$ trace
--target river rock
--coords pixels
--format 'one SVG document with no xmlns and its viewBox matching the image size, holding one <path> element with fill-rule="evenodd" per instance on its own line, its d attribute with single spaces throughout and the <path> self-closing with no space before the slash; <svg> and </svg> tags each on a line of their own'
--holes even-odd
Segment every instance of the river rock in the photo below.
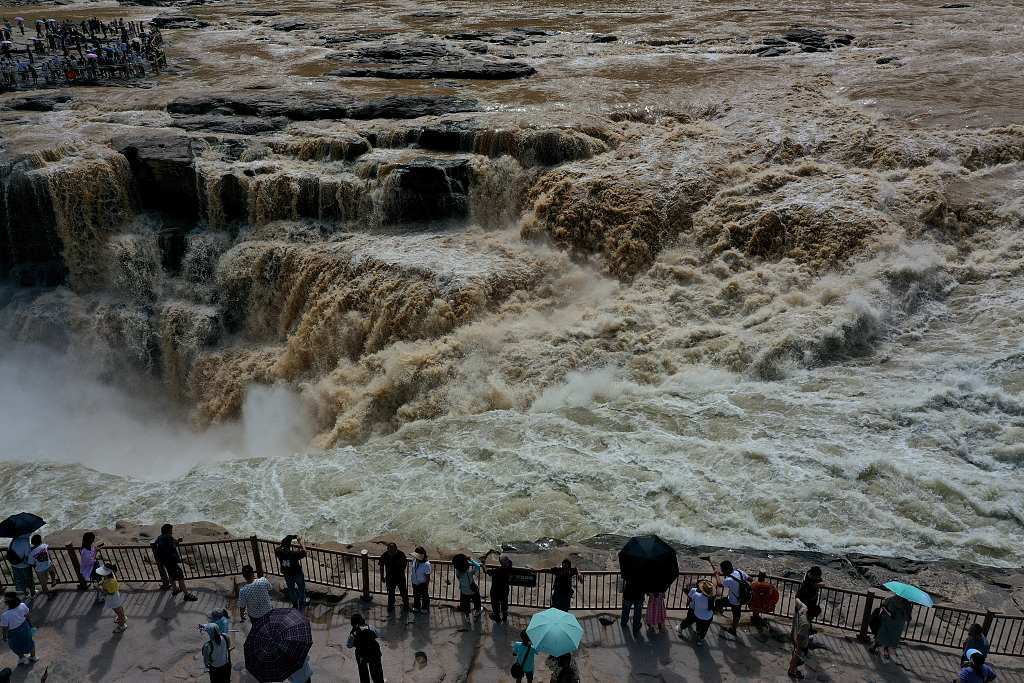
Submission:
<svg viewBox="0 0 1024 683">
<path fill-rule="evenodd" d="M 492 60 L 474 57 L 455 60 L 450 60 L 428 64 L 404 65 L 377 67 L 352 67 L 342 68 L 329 72 L 330 76 L 355 78 L 418 79 L 448 78 L 454 79 L 506 80 L 529 77 L 537 72 L 534 68 L 521 62 Z"/>
<path fill-rule="evenodd" d="M 184 14 L 164 14 L 153 18 L 150 22 L 152 26 L 162 29 L 201 29 L 210 25 L 206 22 L 198 19 L 192 16 Z"/>
<path fill-rule="evenodd" d="M 56 109 L 61 105 L 68 103 L 73 99 L 70 95 L 58 93 L 41 93 L 13 99 L 6 102 L 6 108 L 11 110 L 24 111 L 48 112 Z"/>
<path fill-rule="evenodd" d="M 111 146 L 127 158 L 131 166 L 144 208 L 155 209 L 186 218 L 197 218 L 199 214 L 196 177 L 193 161 L 194 157 L 191 138 L 184 133 L 165 129 L 138 129 L 111 140 Z"/>
<path fill-rule="evenodd" d="M 189 96 L 178 98 L 168 104 L 167 111 L 173 115 L 196 115 L 212 113 L 231 115 L 272 117 L 279 116 L 292 120 L 308 121 L 326 119 L 407 119 L 480 110 L 477 101 L 446 95 L 396 95 L 373 100 L 364 100 L 349 96 L 336 96 L 328 99 L 319 94 L 289 93 L 278 95 L 260 93 L 256 94 L 224 94 L 205 96 Z"/>
<path fill-rule="evenodd" d="M 287 21 L 283 22 L 279 22 L 271 25 L 271 28 L 278 31 L 287 32 L 309 28 L 309 27 L 305 22 L 297 21 Z"/>
</svg>

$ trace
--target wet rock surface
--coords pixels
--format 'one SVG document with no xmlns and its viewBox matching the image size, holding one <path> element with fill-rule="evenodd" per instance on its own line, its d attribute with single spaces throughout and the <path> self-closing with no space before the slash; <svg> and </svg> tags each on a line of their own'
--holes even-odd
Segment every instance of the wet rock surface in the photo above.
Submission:
<svg viewBox="0 0 1024 683">
<path fill-rule="evenodd" d="M 537 73 L 532 66 L 519 62 L 475 55 L 472 48 L 461 47 L 443 42 L 424 40 L 399 41 L 360 47 L 349 53 L 339 53 L 331 56 L 333 60 L 365 64 L 369 66 L 345 66 L 330 72 L 331 76 L 346 77 L 369 77 L 399 79 L 416 79 L 445 78 L 494 80 L 524 78 Z M 484 45 L 479 51 L 488 52 Z"/>
<path fill-rule="evenodd" d="M 391 96 L 373 100 L 362 100 L 349 96 L 341 96 L 325 99 L 312 94 L 294 94 L 209 95 L 183 97 L 171 101 L 167 106 L 167 111 L 173 115 L 201 115 L 281 117 L 297 121 L 309 121 L 327 119 L 407 119 L 478 110 L 479 105 L 475 101 L 444 95 L 404 96 Z"/>
</svg>

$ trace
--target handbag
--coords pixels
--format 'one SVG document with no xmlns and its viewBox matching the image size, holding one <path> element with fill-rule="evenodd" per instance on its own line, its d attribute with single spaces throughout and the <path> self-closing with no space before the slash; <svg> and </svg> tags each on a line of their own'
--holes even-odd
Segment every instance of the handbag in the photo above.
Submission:
<svg viewBox="0 0 1024 683">
<path fill-rule="evenodd" d="M 521 659 L 513 663 L 510 672 L 514 678 L 519 678 L 523 676 L 525 672 L 523 666 L 532 649 L 532 646 L 528 646 Z"/>
</svg>

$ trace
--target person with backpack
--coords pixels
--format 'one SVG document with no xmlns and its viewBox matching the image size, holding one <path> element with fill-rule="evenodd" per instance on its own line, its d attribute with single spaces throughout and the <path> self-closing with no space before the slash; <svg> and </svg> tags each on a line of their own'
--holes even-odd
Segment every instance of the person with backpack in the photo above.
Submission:
<svg viewBox="0 0 1024 683">
<path fill-rule="evenodd" d="M 50 558 L 48 544 L 42 543 L 42 537 L 38 534 L 34 534 L 31 539 L 31 549 L 29 555 L 30 564 L 40 584 L 40 589 L 42 594 L 46 594 L 50 591 L 51 581 L 56 585 L 56 576 L 51 577 L 52 561 Z"/>
<path fill-rule="evenodd" d="M 402 597 L 403 610 L 408 611 L 410 607 L 408 593 L 406 576 L 408 569 L 408 560 L 404 552 L 400 550 L 396 543 L 388 543 L 386 550 L 379 558 L 380 571 L 387 589 L 388 599 L 388 610 L 392 612 L 395 608 L 396 598 L 396 588 Z"/>
<path fill-rule="evenodd" d="M 768 581 L 767 573 L 762 570 L 757 574 L 757 580 L 751 583 L 751 599 L 749 605 L 751 612 L 751 623 L 756 626 L 762 626 L 767 624 L 767 619 L 762 618 L 763 614 L 772 614 L 780 598 L 778 588 Z"/>
<path fill-rule="evenodd" d="M 716 600 L 715 609 L 721 613 L 728 607 L 731 611 L 733 616 L 731 625 L 725 631 L 736 637 L 741 614 L 741 606 L 749 604 L 752 594 L 750 582 L 750 576 L 741 570 L 734 568 L 730 560 L 720 562 L 719 568 L 715 569 L 715 579 L 717 584 L 726 589 L 726 595 Z"/>
<path fill-rule="evenodd" d="M 460 553 L 452 557 L 452 564 L 459 587 L 460 597 L 460 610 L 464 616 L 469 616 L 471 606 L 478 617 L 482 612 L 482 605 L 479 587 L 477 580 L 482 566 L 478 562 Z"/>
<path fill-rule="evenodd" d="M 280 546 L 274 551 L 279 563 L 281 573 L 285 580 L 286 586 L 286 591 L 293 608 L 301 610 L 308 604 L 306 596 L 304 574 L 301 560 L 306 557 L 307 552 L 300 537 L 293 535 L 287 535 L 282 540 Z M 299 544 L 297 548 L 293 545 L 293 541 Z"/>
<path fill-rule="evenodd" d="M 429 584 L 432 571 L 432 567 L 427 557 L 427 553 L 424 547 L 419 546 L 414 549 L 414 558 L 411 568 L 411 577 L 413 593 L 413 612 L 429 612 Z"/>
<path fill-rule="evenodd" d="M 350 649 L 354 649 L 359 673 L 360 683 L 384 683 L 384 678 L 382 666 L 382 652 L 378 640 L 379 636 L 374 628 L 366 624 L 364 617 L 360 614 L 354 614 L 351 618 L 352 629 L 346 645 Z"/>
<path fill-rule="evenodd" d="M 520 632 L 520 640 L 514 643 L 512 650 L 514 661 L 510 672 L 516 683 L 521 683 L 524 677 L 528 683 L 532 683 L 534 678 L 536 651 L 533 647 L 526 630 Z"/>
<path fill-rule="evenodd" d="M 203 661 L 209 673 L 211 683 L 230 683 L 231 677 L 231 643 L 227 634 L 222 632 L 219 624 L 211 622 L 200 626 L 200 630 L 205 632 L 208 637 L 202 648 Z"/>
<path fill-rule="evenodd" d="M 176 586 L 172 591 L 172 597 L 184 592 L 184 602 L 199 600 L 197 596 L 189 591 L 185 583 L 184 574 L 181 566 L 182 562 L 178 546 L 184 539 L 173 537 L 173 526 L 165 523 L 161 528 L 161 533 L 155 541 L 153 545 L 157 561 L 163 568 L 171 582 L 176 582 Z"/>
<path fill-rule="evenodd" d="M 15 588 L 19 593 L 27 598 L 31 598 L 35 593 L 34 575 L 30 560 L 30 553 L 31 549 L 30 534 L 24 534 L 13 539 L 9 545 L 6 554 L 6 558 L 11 567 L 14 580 Z"/>
</svg>

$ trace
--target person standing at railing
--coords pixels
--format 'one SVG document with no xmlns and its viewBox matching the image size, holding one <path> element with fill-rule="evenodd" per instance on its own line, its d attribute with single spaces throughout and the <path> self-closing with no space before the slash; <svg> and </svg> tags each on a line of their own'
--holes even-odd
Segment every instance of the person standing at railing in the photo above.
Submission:
<svg viewBox="0 0 1024 683">
<path fill-rule="evenodd" d="M 769 623 L 760 615 L 773 613 L 780 598 L 778 588 L 768 581 L 767 573 L 763 570 L 758 573 L 756 580 L 751 583 L 751 598 L 749 606 L 752 614 L 751 623 L 756 626 L 761 626 Z"/>
<path fill-rule="evenodd" d="M 86 532 L 83 536 L 79 553 L 79 567 L 80 575 L 79 590 L 87 590 L 97 579 L 95 572 L 99 559 L 98 554 L 100 550 L 104 545 L 102 542 L 96 543 L 94 532 Z M 97 602 L 102 602 L 102 594 L 97 594 Z"/>
<path fill-rule="evenodd" d="M 479 616 L 482 612 L 482 604 L 478 581 L 481 565 L 476 561 L 459 552 L 452 559 L 452 563 L 459 588 L 460 598 L 460 610 L 467 618 L 472 604 L 475 615 Z"/>
<path fill-rule="evenodd" d="M 295 609 L 303 610 L 308 603 L 305 588 L 304 573 L 301 561 L 308 554 L 300 536 L 288 535 L 282 539 L 280 546 L 274 551 L 279 563 L 281 573 L 285 580 L 288 598 Z M 293 541 L 299 544 L 297 548 L 293 545 Z"/>
<path fill-rule="evenodd" d="M 968 636 L 963 645 L 963 653 L 961 659 L 961 665 L 966 666 L 971 662 L 967 652 L 973 649 L 979 651 L 986 657 L 989 655 L 990 645 L 982 626 L 977 623 L 973 623 L 968 630 Z"/>
<path fill-rule="evenodd" d="M 645 596 L 645 593 L 638 581 L 630 578 L 625 578 L 623 582 L 622 593 L 622 606 L 620 623 L 623 628 L 627 627 L 629 623 L 630 614 L 632 611 L 632 625 L 634 631 L 639 631 L 641 627 Z"/>
<path fill-rule="evenodd" d="M 737 636 L 737 629 L 740 621 L 742 605 L 749 604 L 751 591 L 749 575 L 742 571 L 733 567 L 731 561 L 727 560 L 721 562 L 719 566 L 715 571 L 715 578 L 718 585 L 726 588 L 726 595 L 715 602 L 716 611 L 722 612 L 727 608 L 731 609 L 732 617 L 731 625 L 724 630 L 734 636 Z"/>
<path fill-rule="evenodd" d="M 181 566 L 182 562 L 179 550 L 179 546 L 183 539 L 173 537 L 173 526 L 165 523 L 161 528 L 161 534 L 154 542 L 154 551 L 158 562 L 163 568 L 170 582 L 176 582 L 176 586 L 172 592 L 172 597 L 184 592 L 184 602 L 195 601 L 199 598 L 189 591 L 185 583 L 184 574 Z"/>
<path fill-rule="evenodd" d="M 815 605 L 820 607 L 819 600 L 820 587 L 823 581 L 822 571 L 820 567 L 816 566 L 812 566 L 806 573 L 796 594 L 796 599 L 808 606 Z"/>
<path fill-rule="evenodd" d="M 49 555 L 49 549 L 48 544 L 43 543 L 41 535 L 36 534 L 31 537 L 31 549 L 29 554 L 30 562 L 37 579 L 39 580 L 41 592 L 46 595 L 50 589 L 51 581 L 56 582 L 56 576 L 51 577 L 52 561 Z"/>
<path fill-rule="evenodd" d="M 408 570 L 408 559 L 404 552 L 399 549 L 395 543 L 388 543 L 385 551 L 379 558 L 380 571 L 383 577 L 388 596 L 388 610 L 392 612 L 395 608 L 395 597 L 396 589 L 400 592 L 403 604 L 403 610 L 409 611 L 409 601 L 406 575 Z"/>
<path fill-rule="evenodd" d="M 510 578 L 512 573 L 513 565 L 511 558 L 503 555 L 499 557 L 499 566 L 487 569 L 486 573 L 491 577 L 490 586 L 491 614 L 489 618 L 498 623 L 507 622 L 508 616 L 510 585 Z M 485 563 L 490 554 L 499 552 L 491 549 L 480 560 Z"/>
<path fill-rule="evenodd" d="M 31 550 L 30 533 L 26 533 L 15 538 L 11 541 L 6 552 L 6 558 L 10 565 L 13 575 L 16 590 L 30 602 L 35 593 L 35 587 L 33 570 L 31 564 L 30 554 Z"/>
<path fill-rule="evenodd" d="M 551 596 L 551 607 L 566 612 L 570 612 L 574 591 L 573 580 L 579 583 L 583 582 L 582 574 L 574 567 L 569 559 L 564 559 L 560 566 L 548 569 L 538 570 L 542 573 L 547 573 L 555 576 Z"/>
<path fill-rule="evenodd" d="M 432 566 L 428 559 L 425 548 L 419 546 L 414 549 L 414 558 L 411 569 L 411 575 L 413 594 L 413 612 L 429 612 L 429 584 L 432 571 Z"/>
<path fill-rule="evenodd" d="M 898 595 L 892 595 L 883 604 L 879 612 L 879 628 L 870 651 L 876 653 L 881 646 L 883 657 L 887 659 L 891 657 L 891 649 L 898 646 L 903 632 L 912 615 L 912 607 L 910 602 Z"/>
<path fill-rule="evenodd" d="M 820 608 L 816 605 L 807 606 L 797 600 L 792 623 L 791 637 L 792 653 L 788 671 L 789 677 L 795 679 L 803 679 L 804 675 L 799 668 L 803 663 L 805 656 L 810 644 L 811 630 L 811 620 L 820 612 Z"/>
</svg>

